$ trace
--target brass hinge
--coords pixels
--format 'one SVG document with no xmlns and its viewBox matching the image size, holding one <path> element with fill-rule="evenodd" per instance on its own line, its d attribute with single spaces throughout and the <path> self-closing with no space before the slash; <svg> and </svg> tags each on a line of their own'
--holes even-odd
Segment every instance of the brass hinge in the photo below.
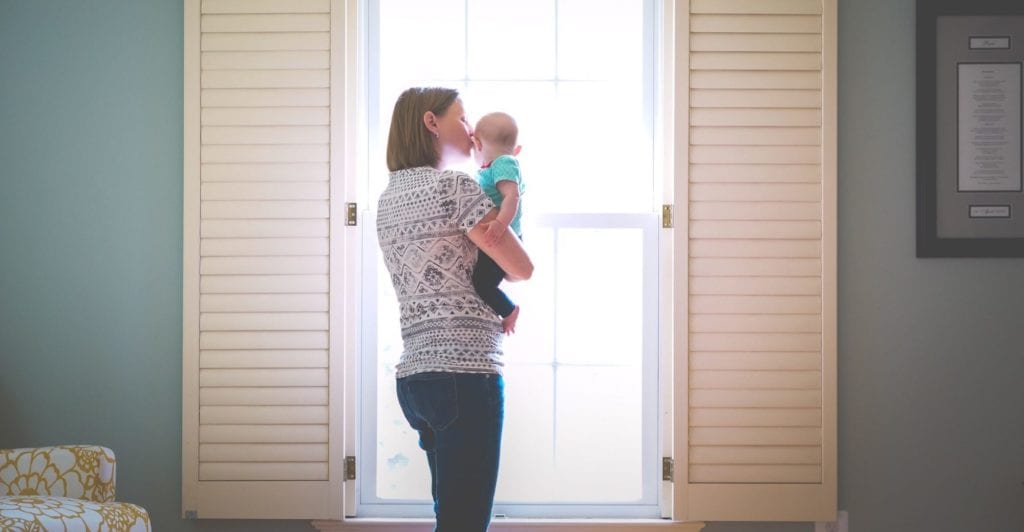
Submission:
<svg viewBox="0 0 1024 532">
<path fill-rule="evenodd" d="M 662 461 L 662 480 L 665 481 L 672 482 L 674 474 L 674 464 L 673 459 L 668 457 L 664 457 Z"/>
<path fill-rule="evenodd" d="M 356 458 L 353 456 L 347 456 L 345 459 L 345 476 L 346 480 L 356 480 Z"/>
<path fill-rule="evenodd" d="M 347 212 L 346 225 L 351 226 L 357 226 L 357 203 L 347 203 Z"/>
<path fill-rule="evenodd" d="M 673 228 L 673 206 L 670 204 L 664 204 L 662 207 L 662 228 Z"/>
</svg>

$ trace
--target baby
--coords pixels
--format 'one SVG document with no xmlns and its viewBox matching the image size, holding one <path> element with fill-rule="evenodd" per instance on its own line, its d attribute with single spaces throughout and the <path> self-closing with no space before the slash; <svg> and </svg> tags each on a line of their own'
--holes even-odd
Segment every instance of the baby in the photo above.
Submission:
<svg viewBox="0 0 1024 532">
<path fill-rule="evenodd" d="M 481 166 L 477 176 L 480 186 L 499 209 L 496 220 L 490 223 L 485 234 L 485 240 L 492 244 L 498 241 L 509 228 L 521 239 L 520 219 L 521 215 L 520 198 L 524 190 L 518 162 L 516 158 L 522 148 L 517 143 L 518 130 L 515 120 L 506 113 L 496 112 L 485 115 L 477 122 L 473 138 L 476 160 Z M 480 250 L 473 276 L 474 287 L 483 300 L 502 318 L 502 324 L 505 334 L 513 334 L 520 309 L 499 287 L 506 274 L 486 253 Z"/>
</svg>

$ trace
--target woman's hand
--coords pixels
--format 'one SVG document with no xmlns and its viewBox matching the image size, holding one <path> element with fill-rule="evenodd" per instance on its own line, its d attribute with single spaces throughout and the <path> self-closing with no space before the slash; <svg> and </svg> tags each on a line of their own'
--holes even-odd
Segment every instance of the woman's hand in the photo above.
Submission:
<svg viewBox="0 0 1024 532">
<path fill-rule="evenodd" d="M 485 244 L 491 246 L 495 245 L 508 229 L 508 224 L 498 219 L 495 220 L 487 224 L 487 228 L 485 234 Z"/>
</svg>

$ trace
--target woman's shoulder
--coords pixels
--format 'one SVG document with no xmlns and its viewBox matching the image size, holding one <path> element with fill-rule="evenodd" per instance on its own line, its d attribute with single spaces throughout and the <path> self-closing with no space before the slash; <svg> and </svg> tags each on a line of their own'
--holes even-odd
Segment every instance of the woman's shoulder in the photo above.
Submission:
<svg viewBox="0 0 1024 532">
<path fill-rule="evenodd" d="M 463 171 L 455 170 L 438 171 L 437 180 L 437 192 L 443 196 L 449 196 L 457 194 L 472 194 L 483 193 L 476 179 Z"/>
</svg>

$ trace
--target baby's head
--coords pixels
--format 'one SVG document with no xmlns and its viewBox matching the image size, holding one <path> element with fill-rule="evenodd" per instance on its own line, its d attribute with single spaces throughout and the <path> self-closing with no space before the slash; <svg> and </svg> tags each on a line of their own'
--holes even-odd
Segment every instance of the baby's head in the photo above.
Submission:
<svg viewBox="0 0 1024 532">
<path fill-rule="evenodd" d="M 475 127 L 473 138 L 476 150 L 476 157 L 480 165 L 502 155 L 517 155 L 521 147 L 517 144 L 518 128 L 514 119 L 506 113 L 500 112 L 494 112 L 485 115 L 479 119 Z"/>
</svg>

